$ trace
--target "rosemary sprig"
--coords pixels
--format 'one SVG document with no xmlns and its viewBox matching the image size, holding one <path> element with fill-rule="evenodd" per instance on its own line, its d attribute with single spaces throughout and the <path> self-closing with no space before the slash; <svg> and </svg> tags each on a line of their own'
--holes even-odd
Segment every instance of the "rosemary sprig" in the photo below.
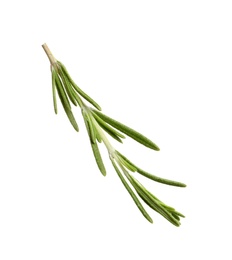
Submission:
<svg viewBox="0 0 232 260">
<path fill-rule="evenodd" d="M 137 173 L 157 182 L 178 187 L 186 187 L 186 185 L 182 183 L 162 178 L 151 174 L 143 170 L 130 161 L 129 159 L 116 150 L 113 147 L 106 136 L 106 132 L 108 134 L 116 140 L 122 143 L 122 138 L 125 138 L 124 134 L 130 137 L 149 148 L 159 151 L 159 147 L 149 139 L 140 133 L 100 112 L 101 108 L 96 102 L 78 87 L 69 74 L 66 68 L 61 62 L 56 60 L 46 44 L 42 45 L 50 61 L 52 78 L 52 90 L 54 110 L 57 115 L 57 106 L 56 93 L 57 93 L 69 120 L 76 131 L 80 130 L 79 129 L 73 114 L 71 103 L 75 106 L 79 106 L 80 107 L 92 149 L 98 168 L 105 177 L 106 171 L 98 146 L 98 143 L 103 143 L 108 151 L 109 157 L 115 170 L 124 186 L 137 206 L 140 211 L 149 222 L 153 223 L 153 221 L 143 206 L 139 198 L 152 209 L 160 214 L 175 226 L 180 226 L 180 218 L 185 216 L 174 209 L 174 208 L 167 205 L 160 200 L 145 188 L 131 173 Z M 86 103 L 81 99 L 83 98 L 96 108 L 95 109 L 85 104 Z"/>
</svg>

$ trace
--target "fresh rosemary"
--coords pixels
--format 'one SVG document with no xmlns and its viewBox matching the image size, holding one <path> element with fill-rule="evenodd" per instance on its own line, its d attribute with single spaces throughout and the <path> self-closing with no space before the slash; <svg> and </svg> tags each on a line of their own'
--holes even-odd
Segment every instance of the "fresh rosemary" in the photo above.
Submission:
<svg viewBox="0 0 232 260">
<path fill-rule="evenodd" d="M 79 131 L 78 125 L 72 112 L 71 102 L 75 106 L 79 106 L 81 110 L 84 121 L 89 137 L 90 142 L 95 159 L 99 169 L 104 176 L 106 175 L 106 170 L 97 144 L 103 142 L 108 151 L 109 157 L 114 168 L 124 186 L 134 201 L 140 211 L 149 222 L 153 223 L 152 219 L 144 208 L 139 198 L 155 211 L 160 214 L 175 226 L 180 226 L 180 217 L 185 217 L 173 208 L 167 205 L 161 201 L 144 187 L 132 174 L 136 172 L 154 181 L 169 185 L 181 187 L 186 187 L 185 184 L 155 176 L 141 169 L 114 148 L 107 138 L 106 133 L 108 134 L 116 140 L 122 143 L 122 139 L 127 135 L 145 146 L 154 150 L 159 151 L 159 147 L 146 137 L 134 130 L 102 113 L 101 108 L 98 104 L 77 86 L 62 63 L 54 58 L 54 57 L 46 44 L 43 44 L 42 46 L 50 61 L 50 65 L 52 78 L 52 87 L 54 110 L 57 115 L 57 106 L 56 93 L 57 93 L 67 116 L 70 122 L 76 131 Z M 84 103 L 83 99 L 89 102 L 93 107 L 88 106 Z"/>
</svg>

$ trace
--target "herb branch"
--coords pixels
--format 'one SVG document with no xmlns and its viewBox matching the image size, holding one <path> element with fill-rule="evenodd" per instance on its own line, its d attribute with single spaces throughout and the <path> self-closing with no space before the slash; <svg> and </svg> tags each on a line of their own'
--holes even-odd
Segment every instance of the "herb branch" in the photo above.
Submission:
<svg viewBox="0 0 232 260">
<path fill-rule="evenodd" d="M 98 147 L 98 143 L 103 143 L 108 151 L 109 158 L 114 168 L 122 183 L 127 190 L 136 205 L 143 215 L 149 222 L 153 223 L 153 221 L 143 206 L 141 202 L 142 201 L 165 218 L 175 226 L 180 226 L 180 218 L 185 216 L 174 209 L 174 208 L 167 205 L 160 200 L 145 188 L 133 175 L 134 172 L 154 181 L 165 184 L 180 187 L 186 187 L 186 185 L 182 183 L 162 178 L 151 174 L 141 169 L 129 160 L 129 159 L 114 148 L 109 141 L 106 134 L 109 135 L 119 142 L 122 142 L 126 135 L 147 147 L 154 150 L 159 151 L 159 147 L 149 139 L 140 133 L 101 112 L 101 107 L 90 97 L 78 87 L 69 74 L 65 66 L 60 61 L 56 60 L 46 44 L 43 44 L 42 46 L 49 59 L 52 79 L 52 89 L 54 110 L 56 114 L 58 113 L 57 104 L 57 95 L 70 122 L 75 130 L 79 131 L 78 125 L 72 111 L 71 103 L 75 106 L 79 106 L 80 108 L 89 137 L 90 144 L 98 167 L 102 175 L 106 176 L 106 170 Z M 93 107 L 86 104 L 85 101 L 91 104 Z"/>
</svg>

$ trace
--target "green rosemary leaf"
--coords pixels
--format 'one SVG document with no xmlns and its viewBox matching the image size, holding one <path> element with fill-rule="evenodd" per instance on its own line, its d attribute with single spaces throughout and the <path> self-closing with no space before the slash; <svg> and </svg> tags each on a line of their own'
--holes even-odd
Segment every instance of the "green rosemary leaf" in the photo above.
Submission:
<svg viewBox="0 0 232 260">
<path fill-rule="evenodd" d="M 74 116 L 73 115 L 72 111 L 68 109 L 67 111 L 65 108 L 65 111 L 70 121 L 74 128 L 78 133 L 79 129 L 79 128 L 76 121 Z"/>
<path fill-rule="evenodd" d="M 115 135 L 122 138 L 125 138 L 125 136 L 116 130 L 108 124 L 103 120 L 95 113 L 94 114 L 94 110 L 91 109 L 92 114 L 93 116 L 99 124 L 99 125 L 104 126 L 101 128 L 105 127 L 104 128 L 109 130 L 109 132 L 111 132 Z"/>
<path fill-rule="evenodd" d="M 72 89 L 74 88 L 71 88 L 71 89 L 73 96 L 77 102 L 80 107 L 83 107 L 83 102 L 76 92 Z"/>
<path fill-rule="evenodd" d="M 172 214 L 172 215 L 179 223 L 180 219 L 180 218 L 177 214 L 173 213 Z"/>
<path fill-rule="evenodd" d="M 122 143 L 122 141 L 118 136 L 113 133 L 114 132 L 108 131 L 110 130 L 104 127 L 106 126 L 102 125 L 99 124 L 104 131 L 106 132 L 112 137 L 119 142 Z"/>
<path fill-rule="evenodd" d="M 135 140 L 140 143 L 147 147 L 158 151 L 160 150 L 158 146 L 149 139 L 143 135 L 129 127 L 117 121 L 94 109 L 92 110 L 102 119 L 109 124 L 117 129 Z"/>
<path fill-rule="evenodd" d="M 74 91 L 73 90 L 71 85 L 66 76 L 63 72 L 61 68 L 58 69 L 58 70 L 60 78 L 62 79 L 63 85 L 70 100 L 75 106 L 77 106 L 77 102 L 73 94 Z"/>
<path fill-rule="evenodd" d="M 99 143 L 103 142 L 102 141 L 101 135 L 97 132 L 99 131 L 96 131 L 96 138 Z"/>
<path fill-rule="evenodd" d="M 135 165 L 133 165 L 122 157 L 123 156 L 118 156 L 119 159 L 122 164 L 129 170 L 133 172 L 136 172 L 137 171 L 136 167 L 133 166 Z"/>
<path fill-rule="evenodd" d="M 55 74 L 56 73 L 53 69 L 52 71 L 52 88 L 53 102 L 55 114 L 59 113 L 58 112 L 57 107 L 56 92 L 55 76 Z"/>
<path fill-rule="evenodd" d="M 149 199 L 145 196 L 145 197 L 141 194 L 138 193 L 140 197 L 148 206 L 161 215 L 165 218 L 171 223 L 176 226 L 178 227 L 182 224 L 179 221 L 176 217 L 176 216 L 171 215 L 171 218 L 164 216 L 160 213 L 160 210 L 156 207 L 154 207 L 153 203 L 151 203 Z"/>
<path fill-rule="evenodd" d="M 153 223 L 153 221 L 152 219 L 146 211 L 137 197 L 124 178 L 117 166 L 113 160 L 113 159 L 110 158 L 114 168 L 118 175 L 125 188 L 126 188 L 128 192 L 134 201 L 136 205 L 145 218 L 151 223 Z"/>
<path fill-rule="evenodd" d="M 70 103 L 66 94 L 62 83 L 57 73 L 53 74 L 55 75 L 55 80 L 57 91 L 58 89 L 61 96 L 60 98 L 64 104 L 67 108 L 71 109 L 71 107 Z"/>
<path fill-rule="evenodd" d="M 132 167 L 136 168 L 136 171 L 142 175 L 148 178 L 157 182 L 162 183 L 168 185 L 180 187 L 185 187 L 187 186 L 183 183 L 175 181 L 162 178 L 151 174 L 141 169 L 137 166 L 133 164 L 130 160 L 120 153 L 121 152 L 116 151 L 117 154 L 123 159 Z"/>
<path fill-rule="evenodd" d="M 177 211 L 175 211 L 175 214 L 183 218 L 185 218 L 185 216 L 179 212 Z"/>
<path fill-rule="evenodd" d="M 170 213 L 170 214 L 180 216 L 178 217 L 182 217 L 184 218 L 185 216 L 179 212 L 174 209 L 173 207 L 169 206 L 160 200 L 149 191 L 147 189 L 147 193 L 160 205 Z"/>
<path fill-rule="evenodd" d="M 153 196 L 151 196 L 151 193 L 146 190 L 133 176 L 129 175 L 130 176 L 129 180 L 136 190 L 138 194 L 147 204 L 149 206 L 160 214 L 164 217 L 170 222 L 176 226 L 179 226 L 180 224 L 172 215 L 171 213 L 162 206 L 159 202 L 160 201 L 155 200 Z"/>
<path fill-rule="evenodd" d="M 72 112 L 66 105 L 63 101 L 62 96 L 60 93 L 60 90 L 58 90 L 58 94 L 60 98 L 62 104 L 66 114 L 70 122 L 74 128 L 78 133 L 79 130 L 78 125 L 74 117 Z"/>
<path fill-rule="evenodd" d="M 76 131 L 78 132 L 79 130 L 77 123 L 75 119 L 71 110 L 71 107 L 66 95 L 63 89 L 61 82 L 59 80 L 58 76 L 56 76 L 56 86 L 58 94 L 64 109 L 66 114 L 67 115 L 69 120 Z"/>
<path fill-rule="evenodd" d="M 122 139 L 121 141 L 120 137 L 125 138 L 122 134 L 117 131 L 109 125 L 106 123 L 93 112 L 92 113 L 93 117 L 95 118 L 97 122 L 104 131 L 105 131 L 112 137 L 116 140 L 120 142 L 121 143 L 122 143 Z"/>
<path fill-rule="evenodd" d="M 91 145 L 94 156 L 99 169 L 103 175 L 104 176 L 106 176 L 106 170 L 104 165 L 102 159 L 98 146 L 96 142 L 94 143 L 91 142 Z"/>
<path fill-rule="evenodd" d="M 60 61 L 57 61 L 57 62 L 60 66 L 63 72 L 69 80 L 73 88 L 84 98 L 95 107 L 99 110 L 101 110 L 101 107 L 90 97 L 76 85 L 74 81 L 73 81 L 66 68 Z"/>
<path fill-rule="evenodd" d="M 86 126 L 89 131 L 89 136 L 92 143 L 95 143 L 96 141 L 96 130 L 93 123 L 91 119 L 91 116 L 83 109 L 81 109 L 82 114 L 85 122 L 86 124 Z M 87 126 L 88 124 L 88 128 Z"/>
<path fill-rule="evenodd" d="M 186 187 L 186 184 L 179 182 L 167 179 L 162 178 L 151 174 L 139 168 L 137 168 L 137 172 L 144 176 L 157 182 L 162 183 L 168 185 L 179 187 Z"/>
<path fill-rule="evenodd" d="M 147 189 L 147 193 L 164 208 L 170 213 L 177 219 L 177 215 L 178 217 L 182 217 L 184 218 L 185 216 L 179 212 L 174 209 L 173 207 L 169 206 L 161 201 L 149 191 Z"/>
</svg>

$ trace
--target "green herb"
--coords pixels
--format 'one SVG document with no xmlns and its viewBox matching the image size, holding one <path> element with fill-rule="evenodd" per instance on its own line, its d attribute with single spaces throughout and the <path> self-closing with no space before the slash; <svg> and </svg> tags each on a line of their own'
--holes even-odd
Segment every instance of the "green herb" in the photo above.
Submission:
<svg viewBox="0 0 232 260">
<path fill-rule="evenodd" d="M 162 178 L 151 174 L 143 170 L 130 161 L 129 159 L 113 148 L 106 135 L 107 133 L 116 140 L 122 143 L 122 138 L 125 138 L 124 134 L 132 138 L 145 146 L 154 150 L 159 151 L 159 147 L 149 139 L 140 133 L 100 112 L 101 108 L 97 103 L 77 86 L 62 63 L 56 60 L 46 44 L 42 45 L 51 63 L 52 85 L 52 89 L 54 110 L 57 115 L 57 104 L 56 93 L 57 93 L 64 109 L 70 122 L 77 132 L 79 129 L 72 111 L 71 102 L 74 106 L 78 106 L 80 107 L 94 156 L 99 169 L 104 176 L 106 175 L 106 170 L 98 147 L 98 143 L 103 143 L 108 151 L 109 157 L 115 170 L 124 186 L 140 211 L 149 222 L 153 223 L 153 221 L 141 203 L 140 199 L 152 209 L 157 212 L 165 218 L 171 223 L 176 226 L 180 226 L 180 218 L 185 216 L 174 209 L 174 208 L 167 205 L 160 200 L 145 188 L 132 174 L 137 173 L 156 182 L 179 187 L 186 187 L 186 185 L 182 183 Z M 95 109 L 85 104 L 86 103 L 81 99 L 83 98 L 96 108 Z"/>
</svg>

